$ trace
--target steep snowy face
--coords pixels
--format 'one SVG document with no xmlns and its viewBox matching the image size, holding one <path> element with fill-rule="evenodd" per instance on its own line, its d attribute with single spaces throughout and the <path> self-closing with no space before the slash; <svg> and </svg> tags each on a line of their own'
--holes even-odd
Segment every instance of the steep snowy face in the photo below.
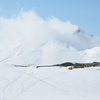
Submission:
<svg viewBox="0 0 100 100">
<path fill-rule="evenodd" d="M 86 38 L 86 36 L 90 37 L 91 38 L 94 36 L 89 34 L 88 34 L 83 30 L 79 27 L 78 28 L 78 29 L 73 33 L 78 35 L 81 36 L 85 36 L 82 38 Z"/>
<path fill-rule="evenodd" d="M 74 44 L 75 43 L 73 46 L 74 47 L 78 50 L 81 51 L 82 50 L 89 49 L 100 46 L 99 42 L 100 44 L 100 42 L 98 38 L 93 36 L 94 35 L 87 34 L 85 31 L 78 27 L 78 29 L 73 33 L 75 40 Z"/>
</svg>

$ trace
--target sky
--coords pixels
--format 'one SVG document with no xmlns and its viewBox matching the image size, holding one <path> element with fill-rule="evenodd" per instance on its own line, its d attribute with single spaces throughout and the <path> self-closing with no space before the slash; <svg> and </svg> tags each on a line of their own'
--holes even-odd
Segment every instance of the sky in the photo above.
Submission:
<svg viewBox="0 0 100 100">
<path fill-rule="evenodd" d="M 48 18 L 53 16 L 59 19 L 64 22 L 69 21 L 73 24 L 78 26 L 86 32 L 86 33 L 91 34 L 95 36 L 100 36 L 100 23 L 99 25 L 100 19 L 100 0 L 0 0 L 0 16 L 1 16 L 5 18 L 9 19 L 18 15 L 22 8 L 25 11 L 34 10 L 38 16 L 45 20 Z"/>
</svg>

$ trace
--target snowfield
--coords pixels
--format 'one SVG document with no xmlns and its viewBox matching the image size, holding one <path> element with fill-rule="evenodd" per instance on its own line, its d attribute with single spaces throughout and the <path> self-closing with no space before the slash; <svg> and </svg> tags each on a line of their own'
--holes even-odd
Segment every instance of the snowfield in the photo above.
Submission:
<svg viewBox="0 0 100 100">
<path fill-rule="evenodd" d="M 0 100 L 34 100 L 32 99 L 39 100 L 75 100 L 73 99 L 80 100 L 99 100 L 100 98 L 100 82 L 99 78 L 100 74 L 100 68 L 89 68 L 79 69 L 69 70 L 66 68 L 55 67 L 47 68 L 36 68 L 33 66 L 25 68 L 23 67 L 17 67 L 6 64 L 0 64 Z"/>
<path fill-rule="evenodd" d="M 71 24 L 68 20 L 68 22 L 63 22 L 58 19 L 59 18 L 52 17 L 45 20 L 38 16 L 35 12 L 30 10 L 31 11 L 24 12 L 26 11 L 21 11 L 19 15 L 17 17 L 9 19 L 3 18 L 5 17 L 0 17 L 0 100 L 100 100 L 100 68 L 98 67 L 93 67 L 89 68 L 79 69 L 68 70 L 68 68 L 52 67 L 46 68 L 44 67 L 40 68 L 36 68 L 36 66 L 41 65 L 45 65 L 60 64 L 66 62 L 70 62 L 74 63 L 76 62 L 81 63 L 85 63 L 100 62 L 100 38 L 88 34 L 76 25 Z"/>
</svg>

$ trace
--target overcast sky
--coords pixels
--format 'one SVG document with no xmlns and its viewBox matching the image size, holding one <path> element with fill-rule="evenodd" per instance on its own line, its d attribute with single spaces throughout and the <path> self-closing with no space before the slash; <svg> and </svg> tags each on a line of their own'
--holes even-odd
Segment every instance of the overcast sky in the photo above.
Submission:
<svg viewBox="0 0 100 100">
<path fill-rule="evenodd" d="M 60 20 L 66 22 L 64 21 L 69 21 L 73 24 L 78 26 L 82 29 L 87 33 L 89 34 L 93 34 L 95 36 L 100 36 L 100 5 L 100 0 L 0 0 L 0 16 L 4 16 L 3 17 L 8 19 L 18 15 L 19 11 L 21 11 L 22 7 L 25 11 L 31 10 L 30 9 L 35 11 L 39 16 L 45 20 L 46 19 L 49 17 L 53 16 L 60 19 Z"/>
</svg>

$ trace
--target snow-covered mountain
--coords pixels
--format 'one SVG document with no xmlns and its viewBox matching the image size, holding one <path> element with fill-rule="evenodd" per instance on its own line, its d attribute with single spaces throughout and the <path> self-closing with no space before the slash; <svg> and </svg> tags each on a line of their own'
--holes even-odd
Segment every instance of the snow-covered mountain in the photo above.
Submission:
<svg viewBox="0 0 100 100">
<path fill-rule="evenodd" d="M 0 61 L 4 63 L 14 64 L 19 65 L 34 65 L 49 64 L 53 64 L 67 62 L 65 61 L 72 62 L 87 62 L 100 61 L 99 56 L 99 39 L 97 42 L 96 38 L 88 34 L 78 27 L 78 29 L 72 34 L 62 34 L 60 38 L 57 36 L 52 38 L 36 47 L 33 46 L 34 48 L 31 47 L 31 44 L 28 45 L 22 44 L 19 45 L 14 47 L 13 49 L 7 50 L 5 49 L 1 50 L 1 57 Z M 68 38 L 69 36 L 69 40 Z M 89 51 L 89 55 L 88 53 Z"/>
<path fill-rule="evenodd" d="M 70 71 L 66 68 L 53 67 L 49 68 L 36 68 L 37 65 L 48 65 L 61 63 L 68 62 L 92 62 L 97 61 L 95 62 L 100 62 L 100 42 L 99 38 L 88 34 L 80 28 L 78 26 L 74 25 L 69 22 L 63 22 L 61 21 L 57 18 L 53 17 L 46 20 L 44 20 L 38 16 L 35 12 L 31 11 L 29 12 L 21 12 L 19 16 L 14 19 L 6 19 L 2 17 L 0 17 L 0 100 L 42 100 L 57 100 L 75 100 L 73 99 L 80 100 L 99 100 L 100 96 L 99 94 L 100 88 L 99 84 L 100 84 L 99 78 L 100 74 L 100 72 L 99 74 L 100 68 L 93 68 L 75 69 L 71 71 Z"/>
</svg>

